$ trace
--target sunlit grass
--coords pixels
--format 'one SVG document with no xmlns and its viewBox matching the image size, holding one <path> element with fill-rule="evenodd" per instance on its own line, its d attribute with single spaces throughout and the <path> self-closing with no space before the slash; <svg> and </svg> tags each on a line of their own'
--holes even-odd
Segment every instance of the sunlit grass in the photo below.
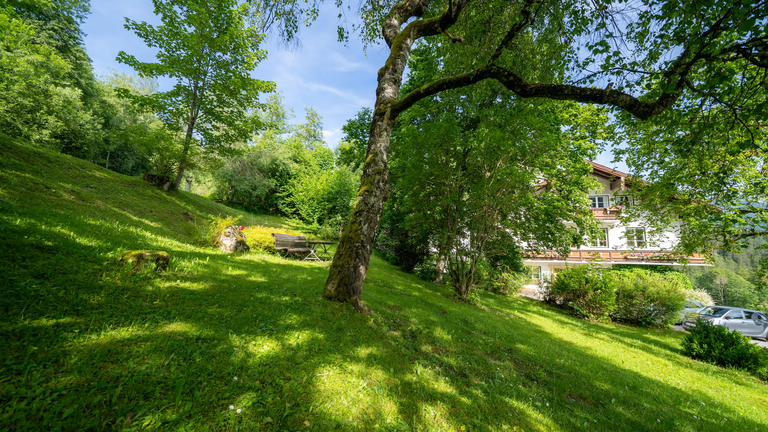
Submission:
<svg viewBox="0 0 768 432">
<path fill-rule="evenodd" d="M 374 312 L 370 315 L 356 314 L 349 305 L 330 303 L 320 297 L 329 264 L 292 261 L 262 253 L 231 256 L 202 244 L 202 226 L 208 215 L 243 215 L 244 223 L 291 228 L 284 219 L 240 213 L 191 194 L 161 192 L 144 182 L 102 170 L 86 162 L 0 140 L 0 280 L 2 284 L 0 335 L 5 346 L 0 357 L 0 430 L 414 430 L 435 431 L 488 430 L 564 431 L 579 430 L 765 430 L 768 426 L 768 387 L 749 375 L 692 361 L 679 354 L 680 333 L 584 322 L 528 299 L 482 294 L 479 307 L 453 302 L 449 289 L 424 282 L 373 257 L 362 297 Z M 121 252 L 128 249 L 163 249 L 172 255 L 167 272 L 134 271 L 117 263 Z"/>
</svg>

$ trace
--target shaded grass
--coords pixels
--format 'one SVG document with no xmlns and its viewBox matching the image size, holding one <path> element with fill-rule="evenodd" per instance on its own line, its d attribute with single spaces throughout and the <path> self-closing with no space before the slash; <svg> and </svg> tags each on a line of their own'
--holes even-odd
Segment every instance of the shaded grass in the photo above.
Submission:
<svg viewBox="0 0 768 432">
<path fill-rule="evenodd" d="M 482 295 L 479 308 L 452 301 L 449 289 L 420 281 L 373 257 L 363 296 L 374 312 L 371 316 L 354 313 L 350 306 L 326 302 L 320 295 L 329 264 L 297 262 L 263 254 L 227 255 L 199 244 L 198 222 L 212 214 L 242 214 L 187 193 L 164 193 L 145 183 L 54 153 L 0 140 L 0 280 L 2 284 L 0 331 L 5 347 L 0 356 L 0 430 L 463 430 L 764 430 L 768 422 L 766 386 L 749 375 L 696 362 L 679 355 L 679 333 L 582 322 L 529 299 Z M 120 250 L 165 249 L 172 257 L 168 273 L 134 272 L 116 263 Z M 247 223 L 290 228 L 279 218 L 244 214 Z"/>
</svg>

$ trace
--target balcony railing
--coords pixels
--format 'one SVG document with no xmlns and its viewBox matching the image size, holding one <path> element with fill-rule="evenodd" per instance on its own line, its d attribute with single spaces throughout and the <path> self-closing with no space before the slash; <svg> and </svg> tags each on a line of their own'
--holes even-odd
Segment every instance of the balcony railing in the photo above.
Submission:
<svg viewBox="0 0 768 432">
<path fill-rule="evenodd" d="M 618 219 L 623 208 L 619 207 L 612 207 L 610 208 L 591 208 L 594 216 L 598 219 Z"/>
<path fill-rule="evenodd" d="M 525 258 L 533 260 L 543 260 L 577 262 L 591 262 L 624 263 L 628 264 L 637 263 L 653 264 L 656 263 L 671 263 L 680 262 L 681 258 L 687 259 L 688 264 L 707 264 L 706 260 L 704 256 L 700 254 L 694 254 L 690 256 L 679 255 L 671 251 L 640 251 L 636 250 L 632 251 L 624 250 L 588 251 L 577 250 L 579 251 L 572 251 L 565 257 L 554 251 L 547 251 L 538 254 L 534 253 L 526 253 Z"/>
</svg>

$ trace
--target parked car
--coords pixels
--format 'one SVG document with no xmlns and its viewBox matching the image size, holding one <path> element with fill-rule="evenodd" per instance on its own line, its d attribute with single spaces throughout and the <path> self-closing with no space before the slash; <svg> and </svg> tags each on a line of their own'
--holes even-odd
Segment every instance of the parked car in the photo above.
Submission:
<svg viewBox="0 0 768 432">
<path fill-rule="evenodd" d="M 690 315 L 697 314 L 706 307 L 701 302 L 692 300 L 686 300 L 684 305 L 684 309 L 679 312 L 679 320 L 676 322 L 679 324 L 685 321 Z"/>
<path fill-rule="evenodd" d="M 718 325 L 723 326 L 733 331 L 737 331 L 746 336 L 768 340 L 768 319 L 763 312 L 733 307 L 721 306 L 710 306 L 701 310 L 696 317 L 686 319 L 683 324 L 683 328 L 688 329 L 695 326 L 697 317 L 710 322 L 713 325 Z"/>
</svg>

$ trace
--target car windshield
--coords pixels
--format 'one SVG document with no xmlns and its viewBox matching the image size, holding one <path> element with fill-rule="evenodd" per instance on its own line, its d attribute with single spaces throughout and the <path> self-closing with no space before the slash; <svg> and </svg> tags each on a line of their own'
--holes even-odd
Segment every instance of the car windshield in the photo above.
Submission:
<svg viewBox="0 0 768 432">
<path fill-rule="evenodd" d="M 708 307 L 706 308 L 700 312 L 701 315 L 717 317 L 721 317 L 726 314 L 729 310 L 729 309 L 714 307 Z"/>
</svg>

